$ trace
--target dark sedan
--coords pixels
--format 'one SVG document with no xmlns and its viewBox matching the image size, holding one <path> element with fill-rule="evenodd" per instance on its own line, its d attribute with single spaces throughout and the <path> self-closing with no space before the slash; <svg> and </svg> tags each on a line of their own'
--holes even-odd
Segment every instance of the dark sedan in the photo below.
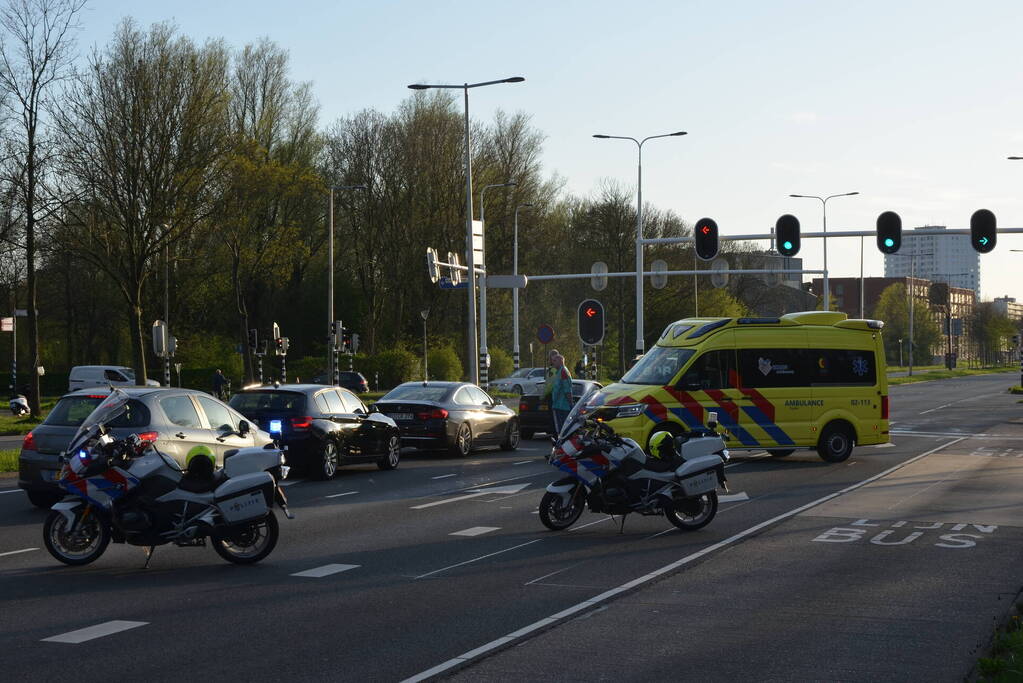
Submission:
<svg viewBox="0 0 1023 683">
<path fill-rule="evenodd" d="M 553 414 L 544 400 L 543 392 L 545 388 L 545 383 L 541 381 L 538 385 L 539 393 L 522 395 L 519 402 L 519 415 L 522 437 L 528 439 L 532 438 L 535 433 L 542 432 L 548 435 L 554 435 Z M 573 404 L 592 390 L 603 388 L 600 383 L 588 380 L 572 380 L 572 392 Z"/>
<path fill-rule="evenodd" d="M 374 409 L 393 418 L 401 431 L 403 442 L 421 449 L 449 449 L 455 456 L 466 457 L 476 446 L 495 445 L 504 450 L 515 450 L 519 442 L 519 423 L 515 412 L 489 396 L 476 385 L 462 382 L 434 382 L 408 382 L 394 388 L 374 404 Z"/>
<path fill-rule="evenodd" d="M 397 425 L 387 416 L 370 411 L 355 394 L 344 388 L 311 384 L 281 384 L 247 388 L 231 396 L 230 406 L 269 432 L 279 433 L 281 442 L 288 447 L 288 464 L 303 468 L 311 475 L 321 479 L 333 479 L 340 465 L 362 462 L 374 462 L 381 470 L 391 470 L 399 466 L 401 439 Z"/>
</svg>

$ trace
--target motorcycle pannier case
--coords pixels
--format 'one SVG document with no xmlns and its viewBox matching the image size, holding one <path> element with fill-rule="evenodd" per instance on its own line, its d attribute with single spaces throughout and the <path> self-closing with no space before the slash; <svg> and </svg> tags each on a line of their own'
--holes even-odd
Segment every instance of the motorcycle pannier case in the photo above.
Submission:
<svg viewBox="0 0 1023 683">
<path fill-rule="evenodd" d="M 266 515 L 272 500 L 274 483 L 272 477 L 267 471 L 243 475 L 230 479 L 215 490 L 215 500 L 226 522 L 235 523 L 260 518 Z"/>
</svg>

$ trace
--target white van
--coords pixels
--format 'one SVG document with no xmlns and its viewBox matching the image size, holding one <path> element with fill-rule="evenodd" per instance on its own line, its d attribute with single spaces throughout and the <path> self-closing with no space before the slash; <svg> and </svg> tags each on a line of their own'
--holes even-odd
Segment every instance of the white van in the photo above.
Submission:
<svg viewBox="0 0 1023 683">
<path fill-rule="evenodd" d="M 115 386 L 137 386 L 134 369 L 125 366 L 95 365 L 89 366 L 76 366 L 71 369 L 69 377 L 69 391 L 73 391 L 86 388 Z M 162 386 L 156 380 L 147 379 L 146 386 Z"/>
</svg>

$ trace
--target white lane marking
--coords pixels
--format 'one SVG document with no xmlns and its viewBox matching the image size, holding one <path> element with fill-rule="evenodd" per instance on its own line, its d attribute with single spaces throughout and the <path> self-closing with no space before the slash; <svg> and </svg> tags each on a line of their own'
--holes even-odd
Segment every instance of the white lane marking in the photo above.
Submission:
<svg viewBox="0 0 1023 683">
<path fill-rule="evenodd" d="M 28 548 L 19 550 L 0 553 L 0 557 L 8 556 L 18 554 L 24 553 L 32 551 L 39 550 L 39 548 L 34 547 L 32 548 Z"/>
<path fill-rule="evenodd" d="M 877 444 L 872 447 L 876 448 L 889 448 L 894 447 L 897 445 L 893 442 L 885 442 L 887 443 Z"/>
<path fill-rule="evenodd" d="M 484 559 L 508 552 L 531 544 L 539 542 L 544 539 L 538 539 L 492 553 L 478 557 L 459 563 L 430 572 L 419 576 L 413 577 L 416 580 L 430 576 L 444 571 L 462 566 Z"/>
<path fill-rule="evenodd" d="M 319 567 L 291 574 L 291 576 L 313 578 L 320 578 L 342 572 L 351 570 L 360 567 L 360 565 L 342 564 L 329 564 Z"/>
<path fill-rule="evenodd" d="M 855 484 L 752 526 L 732 536 L 635 579 L 531 624 L 406 679 L 401 683 L 417 683 L 443 672 L 462 665 L 484 654 L 511 643 L 534 632 L 554 624 L 568 617 L 606 602 L 619 595 L 725 547 L 754 534 L 761 530 L 882 478 L 925 457 L 962 441 L 965 436 L 948 442 Z"/>
<path fill-rule="evenodd" d="M 357 491 L 350 491 L 348 492 L 344 492 L 335 494 L 327 495 L 326 498 L 333 498 L 340 497 L 357 494 Z"/>
<path fill-rule="evenodd" d="M 490 527 L 482 526 L 480 527 L 474 527 L 459 531 L 453 532 L 448 535 L 461 536 L 470 536 L 468 537 L 477 536 L 501 529 L 498 527 Z"/>
<path fill-rule="evenodd" d="M 42 642 L 54 642 L 76 644 L 146 625 L 150 622 L 114 620 L 66 633 L 43 639 Z"/>
<path fill-rule="evenodd" d="M 727 502 L 736 502 L 749 500 L 750 498 L 747 493 L 743 492 L 738 492 L 740 493 L 722 495 L 718 496 L 718 500 L 722 503 Z"/>
<path fill-rule="evenodd" d="M 442 479 L 457 476 L 457 474 L 451 473 L 453 474 L 449 474 L 432 477 L 433 480 Z"/>
<path fill-rule="evenodd" d="M 941 409 L 949 407 L 955 402 L 943 405 L 930 409 L 923 411 L 917 414 L 922 415 L 927 414 Z"/>
<path fill-rule="evenodd" d="M 525 484 L 513 485 L 501 487 L 495 487 L 484 489 L 477 489 L 471 490 L 468 494 L 416 506 L 412 506 L 410 509 L 418 510 L 468 499 L 495 494 L 516 494 L 531 485 L 527 483 Z"/>
<path fill-rule="evenodd" d="M 22 489 L 10 489 L 12 490 L 8 490 L 0 491 L 0 494 L 12 493 L 16 493 L 22 491 Z"/>
<path fill-rule="evenodd" d="M 513 463 L 513 465 L 519 465 L 528 464 L 534 461 L 521 461 L 519 462 Z"/>
<path fill-rule="evenodd" d="M 280 486 L 285 487 L 291 486 L 297 484 L 302 483 L 306 480 L 302 479 L 297 479 L 293 480 L 288 480 L 280 482 Z"/>
<path fill-rule="evenodd" d="M 525 585 L 531 585 L 550 577 L 571 569 L 578 566 L 583 563 L 577 563 L 570 566 L 550 573 L 533 580 L 524 584 Z"/>
</svg>

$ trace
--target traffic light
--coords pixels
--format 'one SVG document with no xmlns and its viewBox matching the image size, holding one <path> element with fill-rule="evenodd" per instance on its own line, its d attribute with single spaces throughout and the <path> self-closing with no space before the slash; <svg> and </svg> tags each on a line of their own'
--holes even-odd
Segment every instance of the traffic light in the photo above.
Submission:
<svg viewBox="0 0 1023 683">
<path fill-rule="evenodd" d="M 877 246 L 880 251 L 885 254 L 894 254 L 900 249 L 902 238 L 902 225 L 900 216 L 896 213 L 891 211 L 886 211 L 879 215 L 876 222 L 876 236 Z"/>
<path fill-rule="evenodd" d="M 971 243 L 974 249 L 980 253 L 987 253 L 992 251 L 996 245 L 997 233 L 996 217 L 992 212 L 986 209 L 979 209 L 971 217 L 970 223 Z"/>
<path fill-rule="evenodd" d="M 709 218 L 702 218 L 696 222 L 694 230 L 694 238 L 696 253 L 699 258 L 706 261 L 714 259 L 717 256 L 719 247 L 718 242 L 718 227 L 715 221 Z"/>
<path fill-rule="evenodd" d="M 280 356 L 284 356 L 284 339 L 280 337 L 276 337 L 274 340 L 275 348 L 275 355 Z"/>
<path fill-rule="evenodd" d="M 357 353 L 359 346 L 359 334 L 354 332 L 351 336 L 351 349 L 352 353 Z"/>
<path fill-rule="evenodd" d="M 289 345 L 289 338 L 285 337 L 280 339 L 280 347 L 281 351 L 280 355 L 286 356 L 288 351 Z"/>
<path fill-rule="evenodd" d="M 578 333 L 582 342 L 587 345 L 597 345 L 602 343 L 605 331 L 605 322 L 604 307 L 598 300 L 588 299 L 580 303 L 578 310 Z"/>
<path fill-rule="evenodd" d="M 794 215 L 786 214 L 777 219 L 775 228 L 776 246 L 778 253 L 787 257 L 795 256 L 799 251 L 801 246 L 800 229 L 799 221 Z"/>
<path fill-rule="evenodd" d="M 257 329 L 249 329 L 248 332 L 248 345 L 251 350 L 255 351 L 258 347 L 258 334 Z"/>
</svg>

